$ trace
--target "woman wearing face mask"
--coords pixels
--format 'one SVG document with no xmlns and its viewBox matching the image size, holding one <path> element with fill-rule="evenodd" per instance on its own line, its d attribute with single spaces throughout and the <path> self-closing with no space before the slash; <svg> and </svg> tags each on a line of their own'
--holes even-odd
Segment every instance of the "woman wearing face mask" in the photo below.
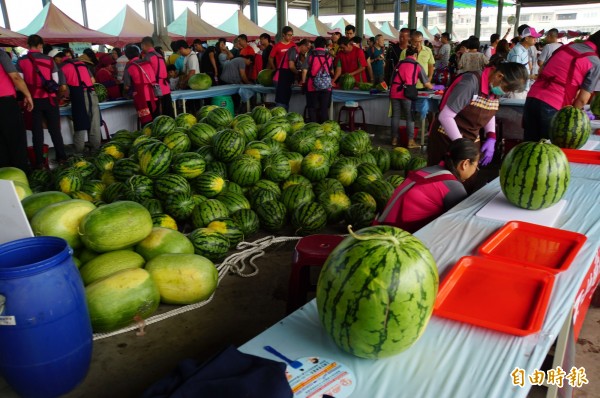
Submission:
<svg viewBox="0 0 600 398">
<path fill-rule="evenodd" d="M 440 103 L 440 111 L 430 129 L 428 151 L 428 165 L 436 165 L 442 161 L 450 143 L 458 138 L 468 138 L 480 146 L 480 129 L 484 130 L 485 141 L 481 146 L 482 157 L 480 165 L 486 165 L 490 163 L 493 157 L 496 140 L 495 115 L 499 107 L 499 97 L 509 92 L 520 92 L 524 90 L 528 79 L 527 69 L 523 65 L 516 63 L 502 63 L 496 66 L 487 67 L 481 72 L 470 72 L 460 75 L 450 86 L 446 91 Z"/>
</svg>

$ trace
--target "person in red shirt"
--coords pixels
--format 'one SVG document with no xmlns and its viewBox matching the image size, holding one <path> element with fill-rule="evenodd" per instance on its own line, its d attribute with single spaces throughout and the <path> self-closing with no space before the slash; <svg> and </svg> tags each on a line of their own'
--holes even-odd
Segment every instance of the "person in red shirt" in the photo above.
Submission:
<svg viewBox="0 0 600 398">
<path fill-rule="evenodd" d="M 365 70 L 366 70 L 367 64 L 364 52 L 359 48 L 354 46 L 350 40 L 346 37 L 342 37 L 338 40 L 339 50 L 334 63 L 335 73 L 333 79 L 334 85 L 342 74 L 349 74 L 353 76 L 357 82 L 368 82 Z"/>
<path fill-rule="evenodd" d="M 292 42 L 293 30 L 289 25 L 282 28 L 281 41 L 274 46 L 269 55 L 269 69 L 275 70 L 274 79 L 276 87 L 276 93 L 275 98 L 276 106 L 280 106 L 288 109 L 292 91 L 292 85 L 295 80 L 295 75 L 293 71 L 295 67 L 294 61 L 289 59 L 288 54 L 288 50 L 297 46 Z"/>
<path fill-rule="evenodd" d="M 169 83 L 165 60 L 163 56 L 155 51 L 154 46 L 154 40 L 150 37 L 143 37 L 141 44 L 142 51 L 145 53 L 144 60 L 148 61 L 152 66 L 156 80 L 160 86 L 162 94 L 158 99 L 159 114 L 166 115 L 174 117 L 174 111 L 172 103 L 170 86 Z"/>
<path fill-rule="evenodd" d="M 101 122 L 98 98 L 93 88 L 94 80 L 89 68 L 83 60 L 79 59 L 67 59 L 61 65 L 61 69 L 65 79 L 65 82 L 69 89 L 69 95 L 71 102 L 72 115 L 74 130 L 73 142 L 76 154 L 83 154 L 85 147 L 85 138 L 87 133 L 91 150 L 96 151 L 101 146 L 101 133 L 100 128 Z"/>
<path fill-rule="evenodd" d="M 122 97 L 121 88 L 116 78 L 116 71 L 115 66 L 116 62 L 113 56 L 109 54 L 105 54 L 99 61 L 99 68 L 95 74 L 95 78 L 96 82 L 102 84 L 107 88 L 108 96 L 108 100 L 115 100 Z"/>
<path fill-rule="evenodd" d="M 158 114 L 157 98 L 152 87 L 157 84 L 153 68 L 149 62 L 138 58 L 141 52 L 140 48 L 134 45 L 130 45 L 125 48 L 125 54 L 129 61 L 126 66 L 123 80 L 125 93 L 133 99 L 141 126 L 151 122 Z"/>
<path fill-rule="evenodd" d="M 30 35 L 27 41 L 29 52 L 17 60 L 17 69 L 23 78 L 33 98 L 33 109 L 29 111 L 32 125 L 32 134 L 35 157 L 34 168 L 44 168 L 43 153 L 44 140 L 43 121 L 45 117 L 49 133 L 55 150 L 57 162 L 62 163 L 67 159 L 60 127 L 60 115 L 57 97 L 58 84 L 59 80 L 57 67 L 52 58 L 42 53 L 44 43 L 42 38 L 38 35 Z M 51 80 L 55 83 L 55 87 L 51 87 Z"/>
<path fill-rule="evenodd" d="M 27 86 L 17 71 L 8 54 L 4 51 L 0 49 L 0 120 L 3 120 L 0 124 L 0 167 L 16 167 L 26 172 L 29 170 L 27 154 L 27 143 L 25 127 L 21 115 L 21 110 L 16 99 L 16 90 L 20 91 L 24 97 L 24 103 L 28 111 L 31 112 L 33 105 L 33 100 Z"/>
</svg>

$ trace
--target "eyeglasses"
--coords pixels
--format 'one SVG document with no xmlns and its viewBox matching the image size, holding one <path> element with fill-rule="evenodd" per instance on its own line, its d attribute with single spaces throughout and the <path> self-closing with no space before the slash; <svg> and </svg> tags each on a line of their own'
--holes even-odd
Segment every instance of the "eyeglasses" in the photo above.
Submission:
<svg viewBox="0 0 600 398">
<path fill-rule="evenodd" d="M 469 160 L 472 165 L 474 165 L 472 164 L 476 165 L 476 171 L 479 171 L 480 170 L 479 165 L 479 160 L 473 161 L 474 160 Z"/>
</svg>

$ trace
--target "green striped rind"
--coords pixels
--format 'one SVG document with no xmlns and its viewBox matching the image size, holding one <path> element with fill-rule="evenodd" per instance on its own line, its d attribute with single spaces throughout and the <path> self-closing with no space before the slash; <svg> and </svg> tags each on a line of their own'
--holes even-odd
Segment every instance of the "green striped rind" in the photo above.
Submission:
<svg viewBox="0 0 600 398">
<path fill-rule="evenodd" d="M 133 145 L 130 149 L 129 154 L 129 158 L 137 161 L 140 155 L 146 147 L 156 143 L 161 143 L 162 141 L 152 137 L 141 136 L 145 138 L 138 140 L 136 140 Z"/>
<path fill-rule="evenodd" d="M 285 206 L 287 210 L 290 214 L 298 207 L 306 203 L 309 203 L 315 201 L 316 197 L 311 187 L 306 187 L 308 186 L 298 184 L 291 186 L 284 190 L 281 197 L 281 201 Z"/>
<path fill-rule="evenodd" d="M 253 209 L 257 209 L 259 207 L 264 203 L 270 201 L 276 201 L 281 197 L 272 191 L 263 189 L 256 189 L 250 193 L 248 198 L 250 202 Z"/>
<path fill-rule="evenodd" d="M 330 178 L 326 178 L 313 184 L 313 188 L 316 196 L 319 197 L 322 193 L 344 192 L 344 187 L 338 180 Z"/>
<path fill-rule="evenodd" d="M 106 186 L 102 181 L 98 180 L 88 180 L 82 185 L 81 190 L 86 193 L 90 195 L 94 200 L 100 200 L 102 193 L 106 187 Z"/>
<path fill-rule="evenodd" d="M 169 195 L 166 199 L 163 200 L 165 212 L 177 220 L 187 220 L 191 216 L 194 209 L 196 205 L 195 201 L 191 194 L 183 192 L 180 192 Z"/>
<path fill-rule="evenodd" d="M 341 153 L 347 156 L 357 156 L 367 152 L 371 149 L 371 144 L 370 139 L 367 133 L 361 130 L 356 130 L 358 131 L 343 134 L 340 143 L 340 149 Z"/>
<path fill-rule="evenodd" d="M 380 147 L 372 150 L 369 152 L 375 157 L 377 166 L 381 171 L 382 173 L 386 173 L 390 169 L 391 165 L 391 160 L 389 151 Z"/>
<path fill-rule="evenodd" d="M 112 141 L 102 145 L 99 150 L 100 153 L 108 154 L 109 155 L 116 159 L 120 159 L 124 157 L 125 155 L 125 149 L 122 144 L 121 144 L 117 142 L 112 142 Z"/>
<path fill-rule="evenodd" d="M 370 226 L 375 218 L 375 208 L 363 203 L 357 203 L 351 205 L 344 213 L 344 217 L 347 225 L 352 225 L 352 227 L 358 230 Z"/>
<path fill-rule="evenodd" d="M 233 117 L 228 109 L 219 107 L 210 111 L 206 117 L 206 122 L 218 130 L 229 126 L 233 119 Z"/>
<path fill-rule="evenodd" d="M 188 179 L 192 179 L 197 177 L 204 172 L 206 167 L 206 163 L 202 156 L 197 153 L 191 152 L 187 152 L 183 153 L 177 154 L 172 157 L 172 161 L 170 166 L 172 172 L 183 177 Z"/>
<path fill-rule="evenodd" d="M 331 223 L 339 222 L 344 216 L 344 212 L 351 206 L 351 202 L 350 198 L 346 195 L 344 191 L 327 191 L 318 196 L 318 201 L 323 207 L 326 213 L 327 221 Z"/>
<path fill-rule="evenodd" d="M 377 209 L 380 213 L 384 209 L 386 205 L 394 191 L 394 187 L 388 182 L 383 180 L 376 180 L 368 184 L 366 191 L 368 193 L 374 198 L 377 204 Z"/>
<path fill-rule="evenodd" d="M 197 149 L 195 152 L 201 156 L 205 161 L 205 162 L 209 163 L 213 161 L 215 161 L 215 157 L 213 155 L 212 150 L 212 146 L 207 145 Z"/>
<path fill-rule="evenodd" d="M 310 132 L 317 138 L 321 137 L 325 135 L 325 132 L 323 128 L 319 123 L 314 122 L 310 122 L 305 124 L 304 129 Z"/>
<path fill-rule="evenodd" d="M 249 209 L 241 209 L 232 214 L 231 217 L 239 226 L 243 233 L 245 237 L 247 237 L 257 232 L 260 226 L 259 219 L 257 215 L 253 210 Z"/>
<path fill-rule="evenodd" d="M 331 137 L 324 135 L 316 139 L 313 147 L 310 151 L 320 151 L 326 154 L 330 160 L 331 159 L 336 158 L 339 153 L 339 142 L 333 137 Z"/>
<path fill-rule="evenodd" d="M 229 241 L 226 236 L 212 229 L 206 228 L 198 228 L 187 235 L 188 239 L 193 243 L 195 254 L 203 256 L 213 261 L 219 261 L 223 259 L 229 249 Z"/>
<path fill-rule="evenodd" d="M 285 117 L 287 114 L 287 112 L 285 108 L 281 107 L 275 107 L 270 110 L 270 111 L 273 117 Z"/>
<path fill-rule="evenodd" d="M 197 205 L 209 199 L 204 196 L 199 194 L 193 193 L 192 194 L 192 198 L 195 204 Z"/>
<path fill-rule="evenodd" d="M 254 120 L 250 114 L 246 113 L 247 114 L 240 114 L 235 116 L 231 124 L 232 129 L 233 128 L 237 126 L 237 125 L 241 123 L 250 122 L 256 125 L 256 124 Z"/>
<path fill-rule="evenodd" d="M 313 150 L 315 143 L 317 139 L 313 132 L 305 129 L 303 129 L 293 134 L 288 140 L 287 143 L 292 150 L 301 154 L 304 156 Z"/>
<path fill-rule="evenodd" d="M 427 163 L 426 159 L 422 158 L 411 158 L 407 163 L 405 170 L 406 172 L 421 169 L 427 166 Z"/>
<path fill-rule="evenodd" d="M 159 214 L 163 213 L 163 207 L 161 202 L 157 199 L 152 198 L 150 199 L 146 199 L 140 202 L 150 213 L 152 215 Z"/>
<path fill-rule="evenodd" d="M 102 191 L 101 197 L 102 201 L 106 203 L 111 203 L 120 200 L 125 199 L 127 192 L 127 188 L 125 184 L 120 182 L 116 182 L 109 185 Z"/>
<path fill-rule="evenodd" d="M 83 184 L 83 179 L 81 175 L 78 171 L 70 169 L 66 169 L 57 175 L 55 181 L 55 185 L 58 190 L 62 192 L 67 194 L 71 192 L 80 191 Z"/>
<path fill-rule="evenodd" d="M 195 192 L 200 194 L 208 198 L 212 198 L 216 196 L 223 191 L 225 185 L 225 181 L 223 177 L 216 173 L 207 171 L 191 181 L 193 187 Z"/>
<path fill-rule="evenodd" d="M 291 173 L 292 174 L 299 174 L 301 171 L 301 164 L 304 157 L 299 153 L 295 152 L 285 152 L 283 153 L 287 158 L 290 165 Z"/>
<path fill-rule="evenodd" d="M 197 228 L 202 228 L 207 226 L 211 222 L 217 219 L 229 217 L 229 211 L 225 205 L 219 201 L 215 199 L 209 199 L 195 206 L 192 212 L 192 221 L 193 225 Z"/>
<path fill-rule="evenodd" d="M 176 128 L 175 130 L 167 134 L 163 140 L 163 143 L 171 150 L 172 154 L 177 154 L 187 152 L 191 147 L 191 142 L 189 138 L 184 129 L 180 128 Z"/>
<path fill-rule="evenodd" d="M 312 183 L 305 177 L 299 174 L 293 174 L 281 183 L 282 187 L 283 191 L 284 190 L 291 186 L 295 185 L 300 184 L 304 185 L 308 187 L 312 187 Z"/>
<path fill-rule="evenodd" d="M 204 146 L 211 145 L 212 137 L 218 132 L 215 128 L 208 124 L 204 123 L 198 123 L 191 127 L 187 130 L 187 134 L 194 148 L 200 148 Z"/>
<path fill-rule="evenodd" d="M 109 155 L 104 153 L 100 153 L 95 157 L 94 162 L 95 165 L 99 172 L 101 173 L 112 170 L 113 167 L 116 159 Z"/>
<path fill-rule="evenodd" d="M 438 276 L 436 264 L 431 254 L 421 241 L 401 229 L 387 226 L 373 226 L 356 232 L 365 241 L 348 236 L 330 254 L 321 271 L 316 292 L 318 313 L 324 328 L 342 350 L 362 358 L 375 359 L 391 356 L 404 351 L 417 341 L 424 331 L 431 316 L 438 289 Z"/>
<path fill-rule="evenodd" d="M 257 182 L 251 189 L 251 193 L 255 191 L 256 190 L 260 190 L 262 189 L 271 191 L 275 194 L 277 199 L 279 199 L 282 193 L 282 191 L 277 183 L 274 182 L 269 180 L 262 179 Z"/>
<path fill-rule="evenodd" d="M 191 127 L 198 122 L 195 116 L 188 113 L 180 113 L 175 119 L 175 123 L 177 127 L 182 127 L 186 128 L 186 129 Z"/>
<path fill-rule="evenodd" d="M 353 204 L 363 204 L 374 211 L 375 211 L 377 206 L 377 202 L 375 200 L 372 195 L 366 192 L 356 192 L 350 197 L 352 205 Z"/>
<path fill-rule="evenodd" d="M 140 203 L 144 200 L 152 198 L 154 193 L 154 182 L 148 177 L 141 175 L 133 175 L 125 181 L 125 185 L 127 189 L 125 195 L 128 200 L 134 201 Z"/>
<path fill-rule="evenodd" d="M 160 227 L 167 228 L 175 230 L 179 230 L 176 222 L 172 217 L 167 214 L 160 213 L 158 214 L 154 214 L 150 217 L 152 217 L 153 227 Z"/>
<path fill-rule="evenodd" d="M 244 235 L 242 230 L 239 226 L 233 219 L 229 218 L 224 218 L 217 220 L 215 220 L 208 224 L 207 228 L 214 230 L 222 234 L 228 238 L 230 246 L 230 250 L 236 247 L 238 243 L 244 240 Z"/>
<path fill-rule="evenodd" d="M 175 174 L 166 174 L 159 177 L 155 180 L 154 189 L 155 194 L 159 199 L 164 200 L 170 196 L 179 193 L 190 195 L 191 189 L 189 182 L 183 177 L 179 175 Z"/>
<path fill-rule="evenodd" d="M 591 124 L 589 118 L 585 112 L 572 106 L 568 106 L 559 110 L 552 119 L 549 131 L 549 136 L 552 143 L 562 148 L 577 149 L 581 148 L 587 141 L 591 133 Z"/>
<path fill-rule="evenodd" d="M 246 144 L 245 138 L 239 133 L 231 129 L 227 129 L 218 132 L 213 138 L 213 147 L 212 147 L 214 156 L 219 160 L 225 162 L 229 162 L 231 161 L 244 152 Z"/>
<path fill-rule="evenodd" d="M 357 167 L 354 160 L 350 158 L 343 157 L 336 160 L 332 165 L 329 171 L 328 176 L 337 180 L 345 187 L 349 186 L 354 182 L 358 175 Z"/>
<path fill-rule="evenodd" d="M 321 124 L 321 126 L 326 136 L 332 137 L 339 141 L 341 138 L 342 131 L 340 126 L 337 121 L 331 120 L 327 120 Z"/>
<path fill-rule="evenodd" d="M 150 177 L 157 177 L 167 172 L 171 163 L 172 155 L 170 150 L 164 143 L 156 143 L 146 147 L 139 152 L 138 153 L 140 169 L 143 174 Z"/>
<path fill-rule="evenodd" d="M 407 164 L 411 158 L 411 155 L 408 149 L 401 147 L 396 147 L 390 151 L 390 166 L 392 170 L 400 171 L 405 170 Z"/>
<path fill-rule="evenodd" d="M 600 116 L 600 95 L 595 95 L 590 105 L 590 110 L 596 117 Z"/>
<path fill-rule="evenodd" d="M 176 122 L 171 116 L 162 115 L 155 118 L 152 123 L 151 134 L 152 136 L 161 140 L 171 131 L 176 127 Z"/>
<path fill-rule="evenodd" d="M 230 214 L 232 214 L 240 210 L 245 209 L 251 209 L 250 203 L 246 197 L 241 194 L 228 191 L 218 195 L 216 198 L 218 200 L 226 206 Z"/>
<path fill-rule="evenodd" d="M 363 163 L 358 166 L 357 170 L 358 176 L 364 176 L 368 178 L 373 181 L 379 179 L 383 179 L 383 175 L 381 171 L 377 166 L 370 163 Z"/>
<path fill-rule="evenodd" d="M 286 223 L 286 208 L 284 204 L 275 200 L 263 202 L 260 206 L 254 208 L 259 218 L 261 226 L 266 230 L 272 232 L 276 232 L 282 229 Z"/>
<path fill-rule="evenodd" d="M 265 138 L 263 141 L 270 149 L 271 154 L 277 154 L 286 152 L 288 149 L 285 143 L 277 141 L 271 138 Z"/>
<path fill-rule="evenodd" d="M 405 178 L 405 177 L 395 174 L 394 174 L 387 176 L 385 180 L 391 183 L 394 188 L 396 188 L 402 184 L 404 182 Z"/>
<path fill-rule="evenodd" d="M 209 113 L 211 113 L 209 112 L 219 107 L 216 105 L 205 105 L 200 108 L 195 115 L 197 120 L 200 120 L 206 117 Z"/>
<path fill-rule="evenodd" d="M 229 192 L 239 194 L 243 196 L 244 194 L 244 189 L 238 184 L 231 181 L 226 181 L 225 189 L 221 192 Z"/>
<path fill-rule="evenodd" d="M 367 163 L 372 165 L 377 166 L 377 161 L 375 157 L 372 153 L 369 152 L 358 155 L 359 164 Z"/>
<path fill-rule="evenodd" d="M 114 178 L 119 181 L 123 182 L 132 176 L 140 173 L 140 167 L 138 163 L 134 160 L 129 158 L 125 158 L 115 161 L 112 171 Z"/>
<path fill-rule="evenodd" d="M 535 210 L 549 207 L 560 201 L 566 192 L 570 181 L 570 168 L 567 158 L 560 148 L 547 142 L 524 142 L 514 147 L 504 159 L 500 171 L 500 186 L 508 201 L 521 208 Z"/>
<path fill-rule="evenodd" d="M 291 222 L 295 229 L 295 233 L 299 235 L 308 235 L 317 233 L 325 227 L 327 220 L 327 216 L 325 210 L 320 204 L 313 202 L 307 202 L 309 203 L 304 203 L 296 208 L 292 213 Z"/>
<path fill-rule="evenodd" d="M 272 114 L 271 114 L 270 110 L 263 106 L 256 106 L 251 112 L 251 116 L 257 125 L 263 124 L 265 123 L 272 118 Z"/>
<path fill-rule="evenodd" d="M 310 152 L 303 160 L 301 166 L 301 171 L 302 175 L 309 179 L 310 181 L 315 182 L 320 180 L 326 177 L 329 173 L 330 165 L 327 155 L 323 153 L 319 152 Z"/>
<path fill-rule="evenodd" d="M 274 139 L 275 141 L 282 142 L 286 141 L 287 133 L 286 128 L 280 123 L 276 120 L 272 119 L 263 125 L 258 132 L 258 138 L 261 140 L 268 138 Z M 291 125 L 288 124 L 288 125 L 291 130 Z"/>
<path fill-rule="evenodd" d="M 249 121 L 245 121 L 238 123 L 232 127 L 234 131 L 238 132 L 245 138 L 246 142 L 250 142 L 256 140 L 258 136 L 258 130 L 256 125 L 253 120 Z"/>
<path fill-rule="evenodd" d="M 254 185 L 258 181 L 260 180 L 262 169 L 261 162 L 250 155 L 240 155 L 229 165 L 228 170 L 229 179 L 234 182 L 243 187 Z"/>
<path fill-rule="evenodd" d="M 277 153 L 263 159 L 262 162 L 264 176 L 268 179 L 275 182 L 279 182 L 285 180 L 290 176 L 291 172 L 291 167 L 287 157 L 281 153 Z"/>
<path fill-rule="evenodd" d="M 288 121 L 292 124 L 293 124 L 296 122 L 304 122 L 304 119 L 302 115 L 298 113 L 294 112 L 288 112 L 285 116 Z"/>
<path fill-rule="evenodd" d="M 262 160 L 262 159 L 271 155 L 272 151 L 270 146 L 261 141 L 253 141 L 248 143 L 243 153 L 253 157 L 258 160 Z"/>
<path fill-rule="evenodd" d="M 344 90 L 353 90 L 356 84 L 356 80 L 355 79 L 352 75 L 348 74 L 343 74 L 339 79 L 339 84 L 341 89 Z"/>
<path fill-rule="evenodd" d="M 97 169 L 93 163 L 85 159 L 81 158 L 77 159 L 78 158 L 72 158 L 70 163 L 70 167 L 75 170 L 79 172 L 81 176 L 85 179 L 90 178 L 95 176 L 97 172 Z"/>
</svg>

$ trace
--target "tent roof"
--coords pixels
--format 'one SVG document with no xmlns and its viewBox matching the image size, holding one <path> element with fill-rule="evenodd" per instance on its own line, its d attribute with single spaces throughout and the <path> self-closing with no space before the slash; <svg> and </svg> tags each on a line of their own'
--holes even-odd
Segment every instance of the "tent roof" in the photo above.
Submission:
<svg viewBox="0 0 600 398">
<path fill-rule="evenodd" d="M 43 38 L 45 43 L 50 44 L 57 44 L 71 42 L 87 42 L 103 44 L 113 42 L 116 37 L 89 29 L 79 24 L 65 14 L 52 3 L 48 3 L 27 27 L 18 32 L 27 35 L 38 34 Z"/>
<path fill-rule="evenodd" d="M 142 38 L 148 36 L 152 36 L 154 31 L 154 25 L 140 15 L 127 4 L 113 19 L 99 29 L 97 30 L 100 32 L 115 36 L 112 43 L 106 43 L 109 44 L 121 47 L 129 43 L 134 43 L 141 42 Z"/>
<path fill-rule="evenodd" d="M 235 35 L 214 27 L 200 18 L 187 7 L 186 10 L 170 24 L 168 25 L 167 30 L 169 32 L 169 36 L 188 39 L 199 39 L 210 40 L 217 39 L 222 37 L 232 41 Z"/>
<path fill-rule="evenodd" d="M 314 39 L 317 35 L 312 34 L 300 28 L 293 24 L 288 22 L 288 26 L 292 27 L 294 34 L 294 38 L 304 39 L 305 38 L 310 39 Z M 263 28 L 272 31 L 277 31 L 277 14 L 267 22 L 267 23 L 263 25 Z"/>
<path fill-rule="evenodd" d="M 344 34 L 346 25 L 352 25 L 351 23 L 344 18 L 342 18 L 334 24 L 332 25 L 332 29 L 334 29 L 339 28 L 342 34 L 343 36 Z"/>
<path fill-rule="evenodd" d="M 25 47 L 27 40 L 27 36 L 12 31 L 2 27 L 0 27 L 0 44 L 8 46 L 20 46 Z"/>
<path fill-rule="evenodd" d="M 391 36 L 395 38 L 395 40 L 397 40 L 399 36 L 399 30 L 395 29 L 393 25 L 388 21 L 385 21 L 380 28 L 380 30 L 386 34 Z"/>
<path fill-rule="evenodd" d="M 330 34 L 326 32 L 330 30 L 329 26 L 319 20 L 313 15 L 308 18 L 308 20 L 300 27 L 304 30 L 312 34 L 319 36 L 326 37 L 330 36 Z"/>
<path fill-rule="evenodd" d="M 367 38 L 373 37 L 379 34 L 382 34 L 385 40 L 392 41 L 396 41 L 398 40 L 398 36 L 394 37 L 394 36 L 389 35 L 378 28 L 376 27 L 375 23 L 367 19 L 365 20 L 364 31 L 364 37 Z"/>
<path fill-rule="evenodd" d="M 249 40 L 254 40 L 258 38 L 263 33 L 267 33 L 274 37 L 275 33 L 262 28 L 256 24 L 246 17 L 243 13 L 238 10 L 228 19 L 219 26 L 219 28 L 236 36 L 240 34 L 246 34 Z"/>
</svg>

